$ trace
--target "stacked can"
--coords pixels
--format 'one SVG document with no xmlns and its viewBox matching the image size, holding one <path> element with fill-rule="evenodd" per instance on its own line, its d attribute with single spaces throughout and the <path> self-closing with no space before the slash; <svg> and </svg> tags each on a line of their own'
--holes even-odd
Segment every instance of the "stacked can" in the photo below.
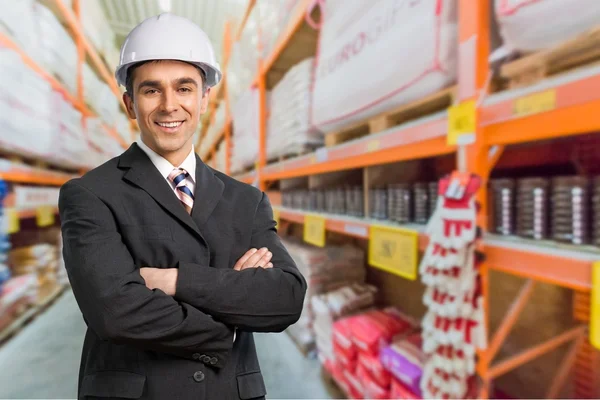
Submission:
<svg viewBox="0 0 600 400">
<path fill-rule="evenodd" d="M 548 202 L 549 180 L 545 178 L 526 178 L 518 181 L 517 198 L 516 207 L 517 205 L 517 235 L 538 240 L 547 238 L 548 234 Z"/>
<path fill-rule="evenodd" d="M 428 187 L 427 183 L 415 183 L 413 188 L 414 208 L 414 222 L 421 224 L 425 224 L 428 222 L 430 214 L 429 194 Z"/>
<path fill-rule="evenodd" d="M 428 185 L 429 193 L 429 212 L 428 219 L 430 218 L 437 207 L 438 195 L 438 183 L 439 182 L 435 181 L 434 182 L 430 182 Z"/>
<path fill-rule="evenodd" d="M 567 177 L 557 177 L 552 180 L 552 238 L 557 241 L 580 245 L 588 242 L 589 218 L 589 200 L 590 196 L 589 179 L 581 176 L 571 176 Z"/>
<path fill-rule="evenodd" d="M 364 209 L 363 192 L 361 186 L 349 186 L 345 188 L 346 207 L 347 215 L 355 217 L 364 217 Z"/>
<path fill-rule="evenodd" d="M 402 183 L 404 184 L 392 184 L 388 185 L 388 197 L 387 202 L 388 206 L 387 210 L 388 218 L 391 221 L 403 224 L 407 223 L 411 221 L 412 191 L 410 184 Z"/>
<path fill-rule="evenodd" d="M 379 187 L 381 188 L 374 188 L 370 190 L 370 199 L 369 203 L 370 207 L 370 217 L 374 219 L 383 220 L 387 219 L 387 189 Z"/>
<path fill-rule="evenodd" d="M 515 223 L 515 208 L 514 204 L 515 194 L 515 181 L 512 179 L 498 179 L 491 182 L 492 194 L 493 197 L 494 217 L 493 229 L 495 233 L 502 235 L 510 235 L 514 233 L 515 229 L 514 225 Z"/>
<path fill-rule="evenodd" d="M 593 223 L 592 232 L 594 245 L 600 247 L 600 176 L 594 179 L 594 183 L 592 201 L 592 208 L 593 216 L 592 214 Z"/>
</svg>

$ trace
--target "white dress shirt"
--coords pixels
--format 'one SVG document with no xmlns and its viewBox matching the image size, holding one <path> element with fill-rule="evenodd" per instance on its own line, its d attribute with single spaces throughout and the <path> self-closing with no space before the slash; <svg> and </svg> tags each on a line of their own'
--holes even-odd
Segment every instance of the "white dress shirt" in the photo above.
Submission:
<svg viewBox="0 0 600 400">
<path fill-rule="evenodd" d="M 169 174 L 176 168 L 183 168 L 190 174 L 186 178 L 188 187 L 194 194 L 195 184 L 196 160 L 194 148 L 193 145 L 190 152 L 184 161 L 178 166 L 174 166 L 167 160 L 152 150 L 141 140 L 136 143 L 146 153 L 154 165 L 165 179 L 170 184 L 175 194 L 176 186 L 168 178 Z"/>
<path fill-rule="evenodd" d="M 141 140 L 136 143 L 144 151 L 161 174 L 173 189 L 175 195 L 177 196 L 176 192 L 176 186 L 167 178 L 174 168 L 183 168 L 190 174 L 186 177 L 189 188 L 194 192 L 195 187 L 196 157 L 193 145 L 189 154 L 179 167 L 174 166 L 167 160 L 152 150 Z M 233 341 L 235 341 L 237 330 L 236 327 L 234 330 Z"/>
</svg>

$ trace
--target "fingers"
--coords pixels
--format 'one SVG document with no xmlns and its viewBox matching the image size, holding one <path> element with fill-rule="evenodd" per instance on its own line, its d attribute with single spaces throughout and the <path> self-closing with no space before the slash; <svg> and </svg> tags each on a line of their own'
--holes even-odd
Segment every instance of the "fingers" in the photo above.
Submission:
<svg viewBox="0 0 600 400">
<path fill-rule="evenodd" d="M 250 262 L 252 259 L 248 260 L 246 264 L 242 269 L 252 268 L 256 268 L 260 267 L 264 268 L 270 261 L 272 257 L 272 253 L 267 250 L 269 249 L 266 249 L 263 256 L 257 261 L 252 265 Z"/>
<path fill-rule="evenodd" d="M 249 250 L 237 261 L 237 262 L 234 267 L 235 270 L 241 270 L 243 265 L 247 262 L 250 257 L 258 251 L 257 249 L 253 248 Z"/>
<path fill-rule="evenodd" d="M 242 270 L 248 268 L 253 268 L 261 265 L 261 261 L 263 266 L 270 261 L 270 253 L 266 247 L 263 247 L 248 258 L 246 262 L 242 265 Z M 266 256 L 267 260 L 263 260 Z"/>
</svg>

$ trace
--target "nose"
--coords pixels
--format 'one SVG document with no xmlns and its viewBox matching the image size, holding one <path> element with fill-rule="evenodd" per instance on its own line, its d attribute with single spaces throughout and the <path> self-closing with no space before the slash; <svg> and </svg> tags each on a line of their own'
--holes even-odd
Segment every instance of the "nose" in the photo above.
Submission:
<svg viewBox="0 0 600 400">
<path fill-rule="evenodd" d="M 163 93 L 161 100 L 161 111 L 167 113 L 171 113 L 177 110 L 178 109 L 178 105 L 177 98 L 175 94 L 172 90 L 165 90 Z"/>
</svg>

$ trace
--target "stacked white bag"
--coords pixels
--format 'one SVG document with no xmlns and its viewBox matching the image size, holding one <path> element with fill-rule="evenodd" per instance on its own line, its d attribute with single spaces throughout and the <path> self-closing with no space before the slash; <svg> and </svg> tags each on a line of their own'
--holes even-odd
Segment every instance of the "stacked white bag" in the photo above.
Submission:
<svg viewBox="0 0 600 400">
<path fill-rule="evenodd" d="M 214 156 L 215 163 L 214 166 L 215 169 L 222 172 L 226 172 L 226 145 L 225 141 L 221 141 L 218 147 Z"/>
<path fill-rule="evenodd" d="M 298 0 L 260 0 L 255 6 L 258 10 L 260 17 L 261 28 L 264 33 L 260 38 L 261 50 L 261 55 L 262 59 L 267 59 L 272 53 L 284 30 L 290 21 L 291 17 L 296 14 L 302 2 Z"/>
<path fill-rule="evenodd" d="M 37 24 L 34 6 L 35 0 L 21 0 L 17 1 L 11 0 L 0 0 L 0 6 L 2 10 L 0 13 L 0 31 L 5 31 L 12 37 L 13 41 L 35 61 L 41 65 L 43 58 L 43 53 L 39 51 L 40 45 L 40 39 L 37 34 L 31 34 L 37 31 Z"/>
<path fill-rule="evenodd" d="M 551 47 L 580 34 L 592 28 L 600 25 L 600 2 L 596 0 L 499 0 L 495 0 L 495 11 L 504 44 L 507 50 L 534 51 Z"/>
<path fill-rule="evenodd" d="M 226 114 L 226 108 L 224 102 L 222 102 L 216 111 L 210 124 L 205 137 L 203 139 L 201 146 L 202 150 L 201 154 L 206 154 L 206 153 L 215 141 L 218 136 L 222 131 L 225 124 Z"/>
<path fill-rule="evenodd" d="M 362 283 L 366 280 L 365 257 L 364 251 L 360 248 L 348 245 L 342 246 L 329 246 L 322 248 L 310 246 L 293 239 L 284 239 L 284 243 L 288 251 L 307 282 L 307 291 L 304 302 L 302 314 L 298 322 L 288 329 L 288 333 L 298 342 L 304 346 L 309 346 L 315 342 L 314 319 L 314 314 L 311 302 L 314 296 L 333 291 L 342 287 L 356 283 Z"/>
<path fill-rule="evenodd" d="M 267 123 L 267 158 L 271 159 L 290 154 L 299 154 L 316 147 L 323 146 L 323 135 L 310 124 L 311 98 L 311 88 L 314 64 L 314 58 L 309 58 L 293 66 L 273 89 L 269 99 L 269 119 Z"/>
<path fill-rule="evenodd" d="M 227 76 L 227 82 L 226 89 L 231 103 L 235 104 L 240 96 L 251 86 L 258 72 L 259 54 L 258 50 L 259 46 L 259 28 L 260 24 L 258 12 L 254 9 L 249 16 L 239 41 L 235 41 L 232 46 L 226 72 Z"/>
<path fill-rule="evenodd" d="M 47 70 L 59 77 L 71 93 L 76 93 L 77 89 L 77 64 L 78 60 L 76 44 L 68 33 L 63 27 L 52 11 L 39 3 L 34 4 L 37 28 L 35 33 L 39 38 L 39 48 L 36 50 L 43 55 L 43 64 Z"/>
<path fill-rule="evenodd" d="M 253 166 L 258 159 L 258 155 L 259 149 L 258 145 L 259 137 L 259 116 L 260 112 L 259 103 L 259 91 L 255 88 L 251 88 L 246 90 L 237 101 L 232 108 L 233 131 L 232 144 L 232 160 L 231 169 L 232 173 L 242 172 L 244 170 Z"/>
<path fill-rule="evenodd" d="M 86 156 L 93 165 L 99 165 L 112 158 L 117 156 L 123 152 L 123 149 L 115 138 L 107 132 L 107 131 L 103 126 L 102 120 L 98 118 L 86 118 L 86 124 L 87 132 L 89 140 L 94 143 L 96 148 L 92 147 L 90 151 Z"/>
<path fill-rule="evenodd" d="M 456 81 L 457 65 L 457 0 L 421 0 L 415 1 L 381 0 L 374 2 L 359 0 L 328 0 L 323 2 L 322 27 L 320 32 L 312 110 L 313 123 L 324 132 L 332 131 L 400 105 L 413 101 L 451 85 Z"/>
<path fill-rule="evenodd" d="M 85 100 L 109 126 L 114 126 L 117 121 L 120 110 L 120 101 L 115 95 L 107 84 L 99 78 L 87 63 L 83 66 L 83 74 L 84 92 Z"/>
</svg>

